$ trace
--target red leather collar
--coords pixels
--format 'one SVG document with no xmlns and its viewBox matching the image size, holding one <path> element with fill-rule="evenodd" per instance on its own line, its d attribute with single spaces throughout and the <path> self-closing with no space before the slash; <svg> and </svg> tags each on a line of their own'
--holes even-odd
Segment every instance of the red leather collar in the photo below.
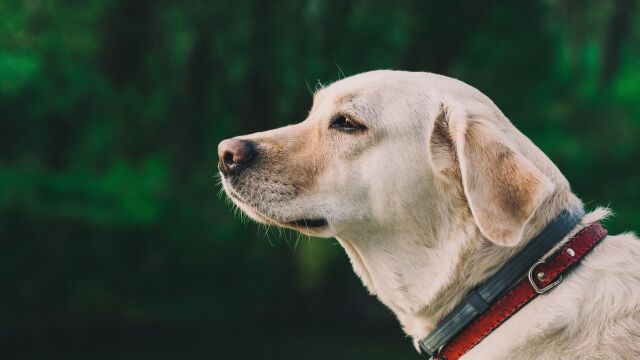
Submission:
<svg viewBox="0 0 640 360">
<path fill-rule="evenodd" d="M 460 333 L 436 355 L 433 359 L 452 360 L 458 359 L 479 343 L 494 330 L 538 295 L 542 294 L 559 284 L 562 279 L 562 274 L 578 262 L 601 240 L 607 235 L 607 231 L 597 222 L 589 225 L 577 233 L 546 261 L 541 261 L 535 264 L 529 271 L 529 275 L 515 285 L 504 295 L 494 303 L 479 317 L 464 330 Z"/>
</svg>

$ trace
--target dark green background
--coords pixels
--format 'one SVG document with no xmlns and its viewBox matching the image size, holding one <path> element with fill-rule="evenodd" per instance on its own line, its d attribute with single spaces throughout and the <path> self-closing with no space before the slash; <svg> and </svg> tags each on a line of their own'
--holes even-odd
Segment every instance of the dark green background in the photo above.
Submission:
<svg viewBox="0 0 640 360">
<path fill-rule="evenodd" d="M 640 229 L 640 20 L 640 8 L 634 0 L 606 1 L 549 0 L 539 1 L 215 1 L 93 0 L 82 1 L 0 0 L 0 357 L 20 359 L 418 359 L 390 312 L 368 294 L 351 270 L 345 254 L 334 240 L 299 238 L 293 233 L 266 232 L 253 224 L 243 224 L 219 195 L 216 180 L 216 145 L 221 139 L 303 120 L 311 103 L 309 89 L 361 71 L 384 68 L 437 72 L 464 80 L 487 94 L 559 166 L 589 208 L 608 204 L 618 213 L 608 224 L 612 232 Z"/>
</svg>

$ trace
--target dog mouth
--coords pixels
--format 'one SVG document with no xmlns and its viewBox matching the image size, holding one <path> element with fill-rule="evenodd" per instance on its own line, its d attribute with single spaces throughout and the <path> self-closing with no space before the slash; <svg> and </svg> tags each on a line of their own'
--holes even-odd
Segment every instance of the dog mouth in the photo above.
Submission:
<svg viewBox="0 0 640 360">
<path fill-rule="evenodd" d="M 328 223 L 326 219 L 322 218 L 316 218 L 312 219 L 302 219 L 288 222 L 284 223 L 289 226 L 296 227 L 308 228 L 312 229 L 317 228 L 321 228 L 327 225 Z"/>
<path fill-rule="evenodd" d="M 262 212 L 255 206 L 250 205 L 234 188 L 230 186 L 224 190 L 227 190 L 227 194 L 238 203 L 246 207 L 242 210 L 246 213 L 250 212 L 252 214 L 261 222 L 269 223 L 281 226 L 288 227 L 300 230 L 320 230 L 328 225 L 328 219 L 321 217 L 305 218 L 289 221 L 268 216 Z"/>
</svg>

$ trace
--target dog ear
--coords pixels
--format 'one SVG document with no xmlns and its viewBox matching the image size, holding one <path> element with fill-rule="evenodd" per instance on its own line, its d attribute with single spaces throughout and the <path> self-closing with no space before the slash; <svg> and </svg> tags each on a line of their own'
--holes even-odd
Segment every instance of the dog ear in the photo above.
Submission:
<svg viewBox="0 0 640 360">
<path fill-rule="evenodd" d="M 451 111 L 445 108 L 436 120 L 430 138 L 430 150 L 432 163 L 436 171 L 446 178 L 461 184 L 470 210 L 477 225 L 483 235 L 498 245 L 515 246 L 520 242 L 525 225 L 542 202 L 553 190 L 553 183 L 525 157 L 517 151 L 503 131 L 486 119 L 494 114 L 482 116 L 471 115 L 464 111 L 457 110 Z"/>
</svg>

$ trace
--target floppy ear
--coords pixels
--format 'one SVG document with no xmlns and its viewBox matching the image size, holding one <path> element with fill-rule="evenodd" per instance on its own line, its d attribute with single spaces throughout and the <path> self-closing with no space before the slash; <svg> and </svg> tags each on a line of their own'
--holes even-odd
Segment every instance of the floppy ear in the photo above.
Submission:
<svg viewBox="0 0 640 360">
<path fill-rule="evenodd" d="M 553 183 L 526 158 L 515 149 L 503 131 L 484 117 L 470 115 L 463 111 L 445 111 L 436 119 L 430 140 L 430 146 L 432 161 L 437 172 L 460 183 L 474 219 L 481 232 L 494 243 L 505 246 L 515 246 L 520 242 L 525 225 L 542 202 L 553 190 Z"/>
</svg>

